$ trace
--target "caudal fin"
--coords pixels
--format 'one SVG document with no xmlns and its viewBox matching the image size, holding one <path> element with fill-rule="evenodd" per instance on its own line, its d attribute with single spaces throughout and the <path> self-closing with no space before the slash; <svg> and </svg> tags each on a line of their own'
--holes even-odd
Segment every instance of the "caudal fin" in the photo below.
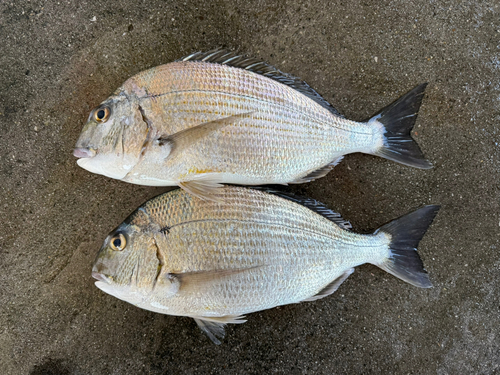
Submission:
<svg viewBox="0 0 500 375">
<path fill-rule="evenodd" d="M 426 288 L 433 287 L 425 270 L 421 259 L 417 252 L 417 246 L 435 217 L 440 207 L 436 205 L 429 205 L 393 221 L 379 228 L 375 233 L 382 232 L 387 234 L 392 238 L 389 246 L 390 254 L 381 264 L 376 264 L 378 267 L 411 284 L 418 287 Z"/>
<path fill-rule="evenodd" d="M 380 149 L 372 154 L 410 166 L 425 169 L 432 168 L 432 164 L 426 160 L 418 145 L 411 136 L 410 133 L 415 123 L 418 111 L 419 110 L 427 83 L 418 86 L 385 108 L 367 122 L 369 123 L 376 122 L 381 124 L 385 127 L 384 144 Z"/>
</svg>

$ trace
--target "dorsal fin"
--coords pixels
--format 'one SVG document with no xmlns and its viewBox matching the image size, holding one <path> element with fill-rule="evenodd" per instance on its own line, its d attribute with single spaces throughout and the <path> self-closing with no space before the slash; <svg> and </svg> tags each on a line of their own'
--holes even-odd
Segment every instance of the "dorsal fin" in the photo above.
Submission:
<svg viewBox="0 0 500 375">
<path fill-rule="evenodd" d="M 320 202 L 314 199 L 310 198 L 306 198 L 298 196 L 292 193 L 280 191 L 266 187 L 250 187 L 253 189 L 260 190 L 280 197 L 294 202 L 299 204 L 315 212 L 338 225 L 341 229 L 349 230 L 353 228 L 350 222 L 342 218 L 340 214 L 331 210 L 327 206 Z"/>
<path fill-rule="evenodd" d="M 182 58 L 176 61 L 200 61 L 225 65 L 250 71 L 267 77 L 290 87 L 296 90 L 314 101 L 337 116 L 343 117 L 338 111 L 319 94 L 306 83 L 299 78 L 282 72 L 273 66 L 255 58 L 251 58 L 239 55 L 235 52 L 228 51 L 223 49 L 217 49 L 206 52 L 197 52 Z"/>
</svg>

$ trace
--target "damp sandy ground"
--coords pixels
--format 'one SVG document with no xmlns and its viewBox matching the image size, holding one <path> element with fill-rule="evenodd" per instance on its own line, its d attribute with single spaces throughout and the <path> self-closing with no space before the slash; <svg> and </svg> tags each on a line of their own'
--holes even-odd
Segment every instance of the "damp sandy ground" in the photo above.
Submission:
<svg viewBox="0 0 500 375">
<path fill-rule="evenodd" d="M 0 364 L 3 374 L 357 374 L 361 373 L 428 374 L 497 373 L 500 366 L 500 248 L 499 240 L 500 100 L 500 7 L 497 1 L 448 1 L 192 1 L 65 1 L 7 0 L 0 3 Z M 426 204 L 442 204 L 440 213 L 419 247 L 435 288 L 423 290 L 410 286 L 371 265 L 360 266 L 333 296 L 314 302 L 292 305 L 251 314 L 246 324 L 229 327 L 223 345 L 215 346 L 200 331 L 192 319 L 162 315 L 138 309 L 101 292 L 93 284 L 90 266 L 105 236 L 142 202 L 168 189 L 135 186 L 94 175 L 77 166 L 71 150 L 90 111 L 133 74 L 196 51 L 219 47 L 235 49 L 266 61 L 307 81 L 349 119 L 364 120 L 421 82 L 430 82 L 413 135 L 436 168 L 421 171 L 368 155 L 350 155 L 324 179 L 289 189 L 322 201 L 351 221 L 356 231 L 369 232 L 392 219 Z"/>
</svg>

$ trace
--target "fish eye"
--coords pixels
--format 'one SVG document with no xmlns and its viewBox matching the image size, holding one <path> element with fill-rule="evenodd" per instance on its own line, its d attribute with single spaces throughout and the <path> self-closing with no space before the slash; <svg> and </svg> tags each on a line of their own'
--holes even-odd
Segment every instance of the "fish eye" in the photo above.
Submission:
<svg viewBox="0 0 500 375">
<path fill-rule="evenodd" d="M 105 106 L 97 108 L 94 112 L 94 119 L 98 122 L 102 122 L 100 123 L 106 122 L 109 118 L 111 112 L 109 107 Z"/>
<path fill-rule="evenodd" d="M 118 251 L 122 251 L 126 246 L 126 240 L 125 236 L 121 233 L 119 233 L 112 237 L 112 238 L 110 241 L 110 245 L 113 250 Z"/>
</svg>

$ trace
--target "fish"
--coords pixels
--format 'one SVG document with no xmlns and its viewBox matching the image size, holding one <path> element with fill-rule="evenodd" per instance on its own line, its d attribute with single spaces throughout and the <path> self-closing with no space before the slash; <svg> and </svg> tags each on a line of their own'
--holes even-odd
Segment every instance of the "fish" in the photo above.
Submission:
<svg viewBox="0 0 500 375">
<path fill-rule="evenodd" d="M 220 344 L 225 334 L 224 325 L 244 323 L 247 314 L 283 305 L 321 299 L 333 293 L 354 271 L 355 267 L 369 262 L 416 287 L 427 288 L 432 286 L 416 248 L 439 210 L 439 206 L 433 205 L 426 206 L 389 223 L 370 234 L 353 233 L 350 223 L 318 201 L 275 190 L 225 186 L 216 192 L 220 199 L 216 201 L 199 198 L 181 189 L 170 191 L 150 200 L 140 207 L 108 235 L 96 257 L 92 270 L 95 285 L 104 292 L 143 309 L 169 315 L 191 317 L 215 344 Z"/>
<path fill-rule="evenodd" d="M 425 169 L 431 168 L 411 134 L 424 94 L 426 83 L 419 85 L 366 121 L 357 122 L 346 119 L 329 103 L 305 82 L 264 62 L 223 50 L 206 52 L 197 52 L 179 60 L 143 71 L 130 78 L 109 97 L 91 112 L 73 151 L 79 166 L 91 172 L 135 184 L 153 186 L 178 186 L 197 196 L 209 199 L 222 184 L 255 185 L 304 183 L 323 177 L 348 154 L 358 152 L 380 156 L 410 166 Z"/>
</svg>

